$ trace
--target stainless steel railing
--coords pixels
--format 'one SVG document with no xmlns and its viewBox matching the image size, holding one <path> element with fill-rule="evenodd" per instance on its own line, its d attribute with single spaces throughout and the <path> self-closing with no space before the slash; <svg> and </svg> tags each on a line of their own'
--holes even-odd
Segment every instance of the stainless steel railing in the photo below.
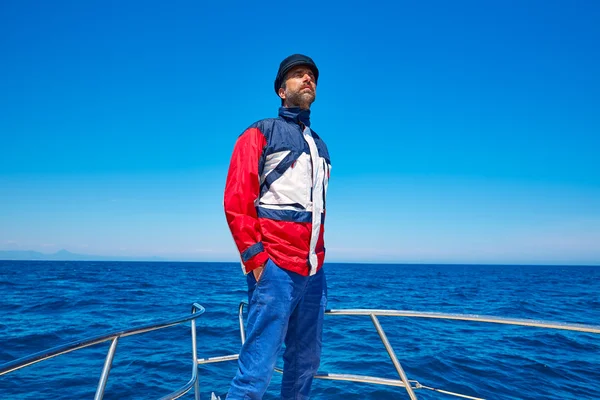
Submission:
<svg viewBox="0 0 600 400">
<path fill-rule="evenodd" d="M 196 400 L 199 400 L 199 386 L 198 379 L 196 330 L 195 320 L 205 312 L 205 308 L 195 302 L 192 306 L 192 311 L 190 315 L 170 320 L 129 329 L 93 337 L 69 343 L 33 354 L 2 365 L 0 365 L 0 376 L 57 356 L 92 346 L 109 341 L 111 342 L 105 361 L 94 399 L 99 400 L 103 398 L 104 393 L 119 339 L 125 337 L 162 329 L 186 322 L 191 320 L 192 356 L 193 361 L 192 375 L 191 379 L 182 387 L 176 391 L 168 395 L 161 398 L 160 400 L 170 400 L 179 398 L 188 392 L 194 387 Z"/>
<path fill-rule="evenodd" d="M 349 309 L 347 310 L 328 310 L 326 314 L 333 315 L 356 315 L 371 316 L 369 315 L 421 318 L 472 321 L 490 323 L 536 327 L 550 329 L 567 330 L 594 333 L 600 334 L 600 325 L 573 324 L 540 320 L 518 319 L 507 318 L 483 315 L 442 313 L 426 312 L 419 312 L 403 310 L 388 310 L 366 309 Z"/>
<path fill-rule="evenodd" d="M 417 399 L 414 391 L 418 389 L 424 389 L 467 399 L 479 400 L 483 399 L 423 385 L 417 381 L 408 379 L 378 319 L 379 316 L 392 317 L 425 318 L 470 321 L 575 331 L 600 334 L 600 325 L 570 324 L 537 320 L 515 319 L 481 315 L 436 313 L 399 310 L 349 309 L 347 310 L 327 310 L 326 315 L 340 315 L 369 316 L 387 351 L 400 379 L 392 379 L 361 375 L 343 374 L 336 374 L 320 372 L 314 378 L 321 379 L 367 383 L 405 388 L 411 400 Z M 195 320 L 206 311 L 201 305 L 194 302 L 191 315 L 162 322 L 98 336 L 66 344 L 9 362 L 0 366 L 0 376 L 57 356 L 105 342 L 110 341 L 110 345 L 95 395 L 95 399 L 102 399 L 119 339 L 125 337 L 165 328 L 186 322 L 191 320 L 192 354 L 192 377 L 186 384 L 174 392 L 159 400 L 170 400 L 179 398 L 194 388 L 195 399 L 199 400 L 200 391 L 199 387 L 198 366 L 211 363 L 230 361 L 238 359 L 238 354 L 198 359 L 197 354 L 196 327 Z M 241 342 L 244 343 L 246 339 L 243 315 L 243 310 L 247 303 L 241 302 L 238 309 L 238 315 Z M 275 368 L 277 372 L 282 373 L 281 368 Z"/>
<path fill-rule="evenodd" d="M 422 318 L 469 321 L 512 325 L 585 332 L 600 334 L 600 326 L 595 325 L 571 324 L 538 320 L 517 319 L 480 315 L 420 312 L 401 310 L 353 309 L 346 310 L 327 310 L 326 315 L 338 315 L 369 316 L 387 351 L 400 379 L 390 379 L 363 375 L 343 374 L 320 372 L 314 378 L 321 379 L 367 383 L 405 388 L 411 400 L 417 399 L 414 391 L 418 389 L 424 389 L 457 397 L 475 400 L 485 400 L 478 397 L 474 397 L 423 385 L 417 381 L 408 379 L 377 317 L 381 316 L 392 317 Z M 238 354 L 198 359 L 198 365 L 235 360 L 238 358 Z M 241 301 L 238 311 L 241 343 L 244 343 L 246 338 L 243 317 L 243 310 L 247 303 Z M 274 368 L 276 372 L 283 373 L 282 369 Z"/>
<path fill-rule="evenodd" d="M 567 330 L 600 334 L 600 325 L 571 324 L 539 320 L 515 319 L 483 315 L 419 312 L 403 310 L 352 309 L 346 310 L 328 310 L 326 314 L 331 315 L 341 315 L 370 316 L 383 343 L 397 371 L 401 378 L 401 386 L 398 381 L 392 382 L 378 382 L 370 381 L 373 383 L 405 387 L 411 399 L 417 399 L 412 389 L 425 389 L 458 397 L 477 400 L 484 400 L 478 398 L 431 387 L 422 385 L 416 381 L 408 381 L 378 321 L 377 316 L 420 318 L 470 321 L 521 326 L 525 326 L 549 329 Z M 372 377 L 356 377 L 365 382 L 369 379 L 375 379 Z M 325 379 L 332 379 L 328 377 L 322 377 Z M 414 383 L 414 387 L 408 383 Z"/>
</svg>

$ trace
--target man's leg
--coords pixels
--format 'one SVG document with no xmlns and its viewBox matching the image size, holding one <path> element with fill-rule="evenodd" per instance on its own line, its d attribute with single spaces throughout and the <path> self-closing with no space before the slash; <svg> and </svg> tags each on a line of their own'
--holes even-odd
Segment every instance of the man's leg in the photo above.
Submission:
<svg viewBox="0 0 600 400">
<path fill-rule="evenodd" d="M 272 376 L 278 352 L 281 347 L 288 328 L 288 320 L 300 298 L 304 287 L 308 278 L 282 269 L 269 260 L 258 283 L 253 287 L 254 281 L 252 276 L 248 277 L 250 301 L 248 310 L 247 333 L 246 341 L 242 347 L 238 361 L 239 369 L 231 384 L 227 399 L 232 400 L 261 399 L 267 388 Z"/>
<path fill-rule="evenodd" d="M 303 296 L 292 313 L 285 339 L 286 349 L 284 355 L 284 371 L 282 381 L 281 400 L 304 400 L 309 398 L 313 377 L 317 372 L 320 362 L 322 343 L 322 334 L 323 320 L 327 302 L 327 288 L 324 270 L 322 268 L 318 273 L 310 277 Z"/>
</svg>

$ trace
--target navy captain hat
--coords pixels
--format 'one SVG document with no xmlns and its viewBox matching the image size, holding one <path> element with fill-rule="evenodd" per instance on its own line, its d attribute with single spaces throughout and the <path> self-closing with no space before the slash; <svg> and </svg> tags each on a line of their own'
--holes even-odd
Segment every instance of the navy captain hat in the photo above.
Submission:
<svg viewBox="0 0 600 400">
<path fill-rule="evenodd" d="M 276 94 L 278 91 L 285 79 L 287 73 L 293 68 L 300 65 L 304 65 L 310 68 L 314 75 L 316 84 L 318 79 L 319 74 L 319 70 L 314 62 L 310 57 L 300 54 L 294 54 L 284 59 L 281 63 L 274 83 L 274 87 Z"/>
</svg>

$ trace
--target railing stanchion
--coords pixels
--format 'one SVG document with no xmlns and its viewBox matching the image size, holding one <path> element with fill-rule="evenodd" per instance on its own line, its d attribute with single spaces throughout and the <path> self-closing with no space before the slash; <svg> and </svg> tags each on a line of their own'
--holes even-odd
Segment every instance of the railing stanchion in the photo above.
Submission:
<svg viewBox="0 0 600 400">
<path fill-rule="evenodd" d="M 374 325 L 394 365 L 401 379 L 405 386 L 405 388 L 409 395 L 412 400 L 418 400 L 407 377 L 402 367 L 397 358 L 393 349 L 390 344 L 384 331 L 380 324 L 376 315 L 372 314 L 370 316 Z"/>
<path fill-rule="evenodd" d="M 195 400 L 200 400 L 199 376 L 198 369 L 197 345 L 196 328 L 195 319 L 191 319 L 191 324 L 192 349 L 193 365 L 192 377 L 195 377 L 194 390 Z M 193 304 L 192 309 L 192 314 L 195 314 L 198 308 L 196 304 Z"/>
<path fill-rule="evenodd" d="M 240 334 L 242 346 L 245 342 L 246 338 L 245 334 L 245 330 L 243 318 L 243 311 L 245 303 L 246 302 L 241 302 L 239 306 L 238 312 L 238 316 L 240 329 Z"/>
<path fill-rule="evenodd" d="M 107 382 L 109 374 L 111 369 L 112 363 L 116 349 L 119 337 L 115 337 L 112 341 L 106 358 L 100 379 L 97 390 L 95 395 L 94 400 L 101 400 L 103 397 Z"/>
</svg>

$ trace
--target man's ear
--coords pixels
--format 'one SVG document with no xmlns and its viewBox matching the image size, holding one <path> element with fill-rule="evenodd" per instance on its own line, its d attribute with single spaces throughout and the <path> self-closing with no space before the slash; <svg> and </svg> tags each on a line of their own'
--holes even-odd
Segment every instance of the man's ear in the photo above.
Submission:
<svg viewBox="0 0 600 400">
<path fill-rule="evenodd" d="M 278 89 L 278 96 L 283 100 L 285 100 L 286 96 L 285 98 L 285 89 L 281 87 L 281 88 Z"/>
</svg>

